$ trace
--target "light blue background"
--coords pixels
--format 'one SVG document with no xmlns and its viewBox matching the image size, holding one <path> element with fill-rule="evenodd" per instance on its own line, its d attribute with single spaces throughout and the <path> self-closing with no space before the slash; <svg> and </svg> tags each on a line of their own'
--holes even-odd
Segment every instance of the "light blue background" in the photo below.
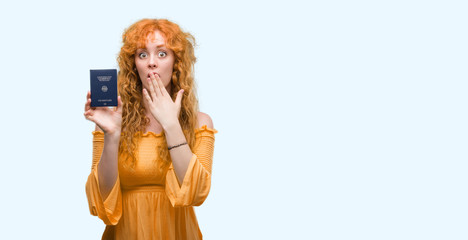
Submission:
<svg viewBox="0 0 468 240">
<path fill-rule="evenodd" d="M 412 239 L 468 239 L 467 177 L 467 66 L 468 60 L 467 1 L 260 1 L 254 2 L 241 0 L 229 2 L 209 1 L 74 1 L 21 1 L 0 3 L 1 59 L 1 170 L 0 239 L 100 239 L 104 226 L 103 222 L 89 213 L 85 191 L 85 182 L 90 171 L 93 124 L 82 117 L 86 94 L 89 87 L 89 68 L 117 68 L 116 57 L 121 45 L 121 35 L 124 29 L 141 18 L 168 18 L 193 34 L 198 42 L 196 72 L 201 110 L 211 116 L 217 130 L 211 194 L 203 205 L 195 209 L 204 239 Z"/>
</svg>

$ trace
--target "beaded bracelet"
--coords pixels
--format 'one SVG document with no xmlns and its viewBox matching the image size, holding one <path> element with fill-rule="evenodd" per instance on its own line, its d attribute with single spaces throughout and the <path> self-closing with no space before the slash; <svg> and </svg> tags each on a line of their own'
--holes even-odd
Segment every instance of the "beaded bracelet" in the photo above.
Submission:
<svg viewBox="0 0 468 240">
<path fill-rule="evenodd" d="M 183 142 L 185 143 L 182 143 L 178 145 L 170 147 L 168 147 L 168 150 L 170 150 L 177 147 L 187 144 L 187 142 Z"/>
</svg>

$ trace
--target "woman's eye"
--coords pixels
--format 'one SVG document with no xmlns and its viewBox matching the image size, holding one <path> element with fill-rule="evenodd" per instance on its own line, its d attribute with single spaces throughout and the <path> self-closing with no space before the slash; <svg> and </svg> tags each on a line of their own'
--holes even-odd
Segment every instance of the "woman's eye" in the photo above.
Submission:
<svg viewBox="0 0 468 240">
<path fill-rule="evenodd" d="M 147 56 L 147 54 L 145 53 L 140 53 L 139 56 L 141 58 L 146 58 Z"/>
<path fill-rule="evenodd" d="M 160 52 L 158 53 L 159 57 L 164 57 L 168 54 L 165 52 Z"/>
</svg>

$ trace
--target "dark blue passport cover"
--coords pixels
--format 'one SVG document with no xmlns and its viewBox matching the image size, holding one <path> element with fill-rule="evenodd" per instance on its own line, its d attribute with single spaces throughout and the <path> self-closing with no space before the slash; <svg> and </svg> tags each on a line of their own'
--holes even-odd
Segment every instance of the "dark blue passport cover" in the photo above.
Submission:
<svg viewBox="0 0 468 240">
<path fill-rule="evenodd" d="M 101 69 L 99 70 L 90 70 L 91 95 L 91 107 L 117 106 L 117 69 Z"/>
</svg>

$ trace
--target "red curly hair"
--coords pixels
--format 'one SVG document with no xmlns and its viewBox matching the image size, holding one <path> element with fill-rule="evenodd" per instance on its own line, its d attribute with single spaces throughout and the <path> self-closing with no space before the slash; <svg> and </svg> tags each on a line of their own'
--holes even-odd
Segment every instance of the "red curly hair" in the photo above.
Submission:
<svg viewBox="0 0 468 240">
<path fill-rule="evenodd" d="M 123 103 L 122 124 L 122 136 L 120 140 L 119 155 L 124 152 L 129 157 L 122 159 L 124 166 L 133 169 L 138 157 L 135 150 L 138 148 L 138 140 L 146 129 L 150 121 L 145 114 L 145 109 L 143 105 L 142 82 L 136 69 L 135 60 L 136 49 L 145 47 L 148 36 L 159 30 L 165 38 L 166 42 L 166 47 L 172 50 L 175 54 L 175 58 L 171 82 L 171 96 L 174 102 L 180 89 L 184 89 L 179 118 L 180 123 L 188 144 L 192 150 L 195 143 L 195 135 L 194 131 L 197 126 L 197 115 L 199 108 L 193 73 L 196 60 L 194 53 L 195 39 L 190 33 L 183 32 L 177 24 L 165 19 L 143 19 L 133 24 L 125 30 L 122 37 L 123 45 L 117 59 L 119 65 L 118 82 L 118 90 Z M 164 140 L 164 146 L 157 146 L 160 159 L 167 161 L 171 161 L 169 152 L 167 148 L 167 144 Z"/>
</svg>

